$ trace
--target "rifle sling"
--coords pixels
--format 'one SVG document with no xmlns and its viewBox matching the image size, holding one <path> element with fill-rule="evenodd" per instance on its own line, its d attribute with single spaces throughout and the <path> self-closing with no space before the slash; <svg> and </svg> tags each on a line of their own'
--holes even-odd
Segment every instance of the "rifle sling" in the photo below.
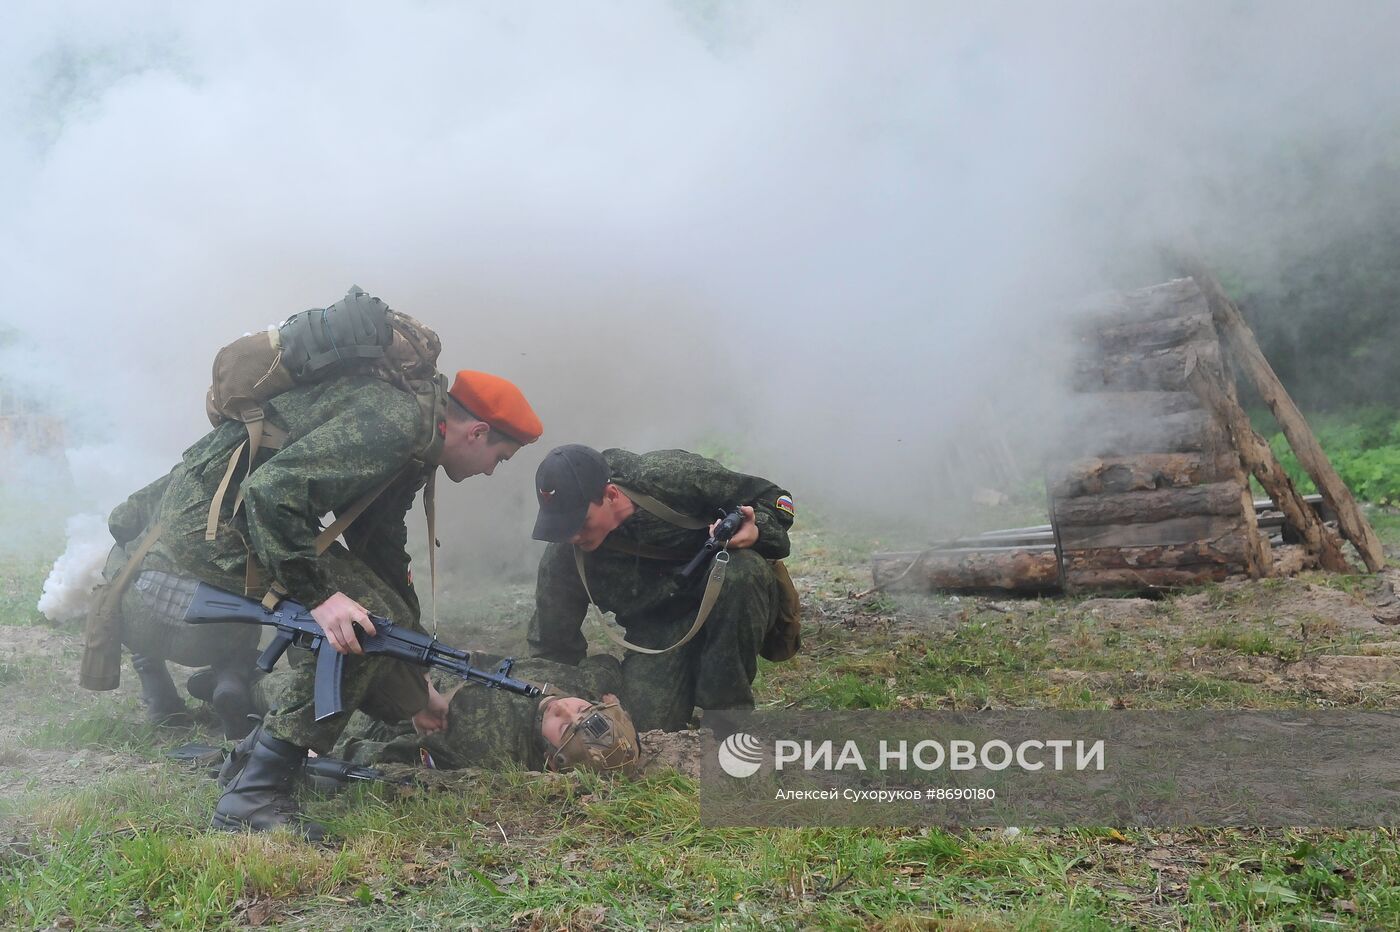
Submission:
<svg viewBox="0 0 1400 932">
<path fill-rule="evenodd" d="M 574 554 L 576 567 L 591 609 L 597 614 L 603 631 L 612 641 L 625 649 L 649 655 L 665 654 L 675 650 L 689 642 L 700 630 L 707 619 L 720 592 L 729 560 L 728 552 L 723 550 L 716 554 L 696 616 L 690 628 L 680 640 L 668 647 L 660 649 L 643 647 L 630 642 L 612 630 L 601 617 L 601 612 L 591 594 L 586 577 L 583 552 L 575 545 Z"/>
<path fill-rule="evenodd" d="M 612 641 L 625 649 L 649 655 L 660 655 L 676 650 L 694 638 L 706 621 L 720 592 L 729 560 L 728 552 L 723 550 L 715 556 L 697 614 L 690 628 L 678 642 L 664 649 L 647 648 L 633 644 L 618 634 L 601 619 L 601 612 L 592 596 L 587 582 L 582 551 L 574 547 L 576 567 L 591 609 L 598 614 L 603 631 Z M 640 508 L 667 523 L 687 529 L 696 530 L 708 528 L 710 523 L 678 512 L 652 496 L 618 485 L 619 489 Z M 609 542 L 605 538 L 604 547 L 650 559 L 687 560 L 689 555 L 678 556 L 673 552 L 639 543 L 625 542 Z"/>
</svg>

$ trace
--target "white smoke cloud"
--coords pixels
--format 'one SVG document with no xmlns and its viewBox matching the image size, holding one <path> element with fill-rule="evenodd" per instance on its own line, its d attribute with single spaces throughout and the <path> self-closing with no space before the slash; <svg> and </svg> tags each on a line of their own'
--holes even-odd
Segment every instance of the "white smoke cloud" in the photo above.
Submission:
<svg viewBox="0 0 1400 932">
<path fill-rule="evenodd" d="M 0 275 L 8 297 L 0 314 L 43 345 L 26 364 L 57 377 L 83 436 L 169 462 L 206 427 L 201 402 L 214 349 L 239 333 L 334 299 L 353 281 L 440 329 L 446 366 L 491 369 L 519 381 L 546 421 L 546 438 L 493 478 L 444 493 L 449 548 L 512 565 L 525 553 L 533 465 L 551 444 L 574 441 L 645 448 L 686 445 L 723 435 L 748 467 L 834 509 L 914 516 L 931 529 L 948 522 L 967 489 L 943 465 L 960 446 L 993 433 L 1039 441 L 1055 421 L 1056 308 L 1080 293 L 1162 279 L 1150 249 L 1189 228 L 1214 252 L 1266 264 L 1289 242 L 1344 222 L 1366 170 L 1398 153 L 1400 7 L 1381 3 L 958 4 L 911 2 L 469 4 L 46 4 L 13 14 L 0 44 Z M 1342 154 L 1327 162 L 1335 203 L 1298 203 L 1288 192 L 1323 140 Z M 156 476 L 145 464 L 125 469 L 132 490 Z"/>
</svg>

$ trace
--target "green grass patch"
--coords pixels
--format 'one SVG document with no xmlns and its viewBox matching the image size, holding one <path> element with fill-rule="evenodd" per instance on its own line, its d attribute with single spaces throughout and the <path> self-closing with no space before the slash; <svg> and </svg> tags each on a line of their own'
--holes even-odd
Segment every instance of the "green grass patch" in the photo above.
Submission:
<svg viewBox="0 0 1400 932">
<path fill-rule="evenodd" d="M 31 555 L 2 555 L 0 559 L 0 626 L 13 625 L 30 625 L 46 623 L 36 606 L 43 591 L 43 583 L 52 564 L 52 557 L 38 557 Z"/>
<path fill-rule="evenodd" d="M 90 712 L 68 720 L 46 722 L 26 737 L 28 746 L 39 748 L 78 748 L 135 753 L 145 756 L 155 756 L 172 738 L 172 731 L 133 718 L 131 713 L 115 714 L 109 711 Z"/>
</svg>

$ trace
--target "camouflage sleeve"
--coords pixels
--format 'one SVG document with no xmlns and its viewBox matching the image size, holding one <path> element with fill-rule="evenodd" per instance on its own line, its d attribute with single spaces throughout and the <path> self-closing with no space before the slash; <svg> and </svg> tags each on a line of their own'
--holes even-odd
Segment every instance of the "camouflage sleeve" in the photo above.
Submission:
<svg viewBox="0 0 1400 932">
<path fill-rule="evenodd" d="M 401 623 L 417 622 L 419 612 L 419 602 L 410 577 L 410 559 L 407 549 L 407 533 L 406 517 L 423 482 L 421 476 L 407 476 L 391 485 L 343 534 L 350 552 L 358 557 L 405 601 L 414 614 L 412 619 L 392 619 Z"/>
<path fill-rule="evenodd" d="M 588 600 L 578 576 L 571 547 L 563 544 L 550 544 L 540 562 L 537 577 L 536 606 L 529 625 L 528 640 L 531 656 L 572 665 L 578 664 L 587 653 L 587 642 L 580 629 L 587 613 Z"/>
<path fill-rule="evenodd" d="M 167 474 L 133 494 L 110 513 L 108 527 L 116 543 L 124 545 L 134 541 L 143 534 L 156 515 L 161 500 L 173 474 Z"/>
<path fill-rule="evenodd" d="M 360 707 L 369 717 L 381 722 L 398 722 L 410 719 L 426 706 L 427 695 L 423 668 L 406 662 L 391 661 L 384 664 L 384 668 L 375 679 L 373 687 L 367 693 Z"/>
<path fill-rule="evenodd" d="M 733 505 L 748 505 L 754 508 L 759 537 L 752 549 L 766 559 L 783 559 L 790 554 L 789 529 L 793 522 L 794 510 L 790 493 L 766 479 L 735 472 L 710 459 L 683 450 L 667 450 L 641 456 L 645 485 L 655 489 L 657 495 L 678 511 L 699 516 L 714 516 L 718 509 Z"/>
<path fill-rule="evenodd" d="M 416 401 L 405 393 L 390 389 L 384 392 L 364 392 L 361 403 L 348 405 L 268 459 L 242 484 L 246 502 L 249 543 L 262 565 L 296 598 L 309 607 L 317 606 L 336 591 L 318 562 L 314 542 L 322 515 L 344 509 L 402 469 L 409 461 L 416 447 L 418 413 Z"/>
</svg>

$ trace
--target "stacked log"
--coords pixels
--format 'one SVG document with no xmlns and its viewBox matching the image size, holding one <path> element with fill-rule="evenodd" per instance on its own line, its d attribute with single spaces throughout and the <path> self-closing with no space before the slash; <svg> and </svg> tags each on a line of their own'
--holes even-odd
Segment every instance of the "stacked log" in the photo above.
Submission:
<svg viewBox="0 0 1400 932">
<path fill-rule="evenodd" d="M 1238 574 L 1264 575 L 1270 565 L 1267 540 L 1260 535 L 1246 476 L 1227 427 L 1191 388 L 1190 375 L 1199 366 L 1222 368 L 1221 351 L 1209 305 L 1194 280 L 1184 279 L 1098 300 L 1079 320 L 1075 330 L 1078 346 L 1071 377 L 1076 401 L 1066 432 L 1071 454 L 1050 470 L 1048 485 L 1052 521 L 1058 541 L 1062 584 L 1066 590 L 1137 589 L 1202 583 Z"/>
</svg>

